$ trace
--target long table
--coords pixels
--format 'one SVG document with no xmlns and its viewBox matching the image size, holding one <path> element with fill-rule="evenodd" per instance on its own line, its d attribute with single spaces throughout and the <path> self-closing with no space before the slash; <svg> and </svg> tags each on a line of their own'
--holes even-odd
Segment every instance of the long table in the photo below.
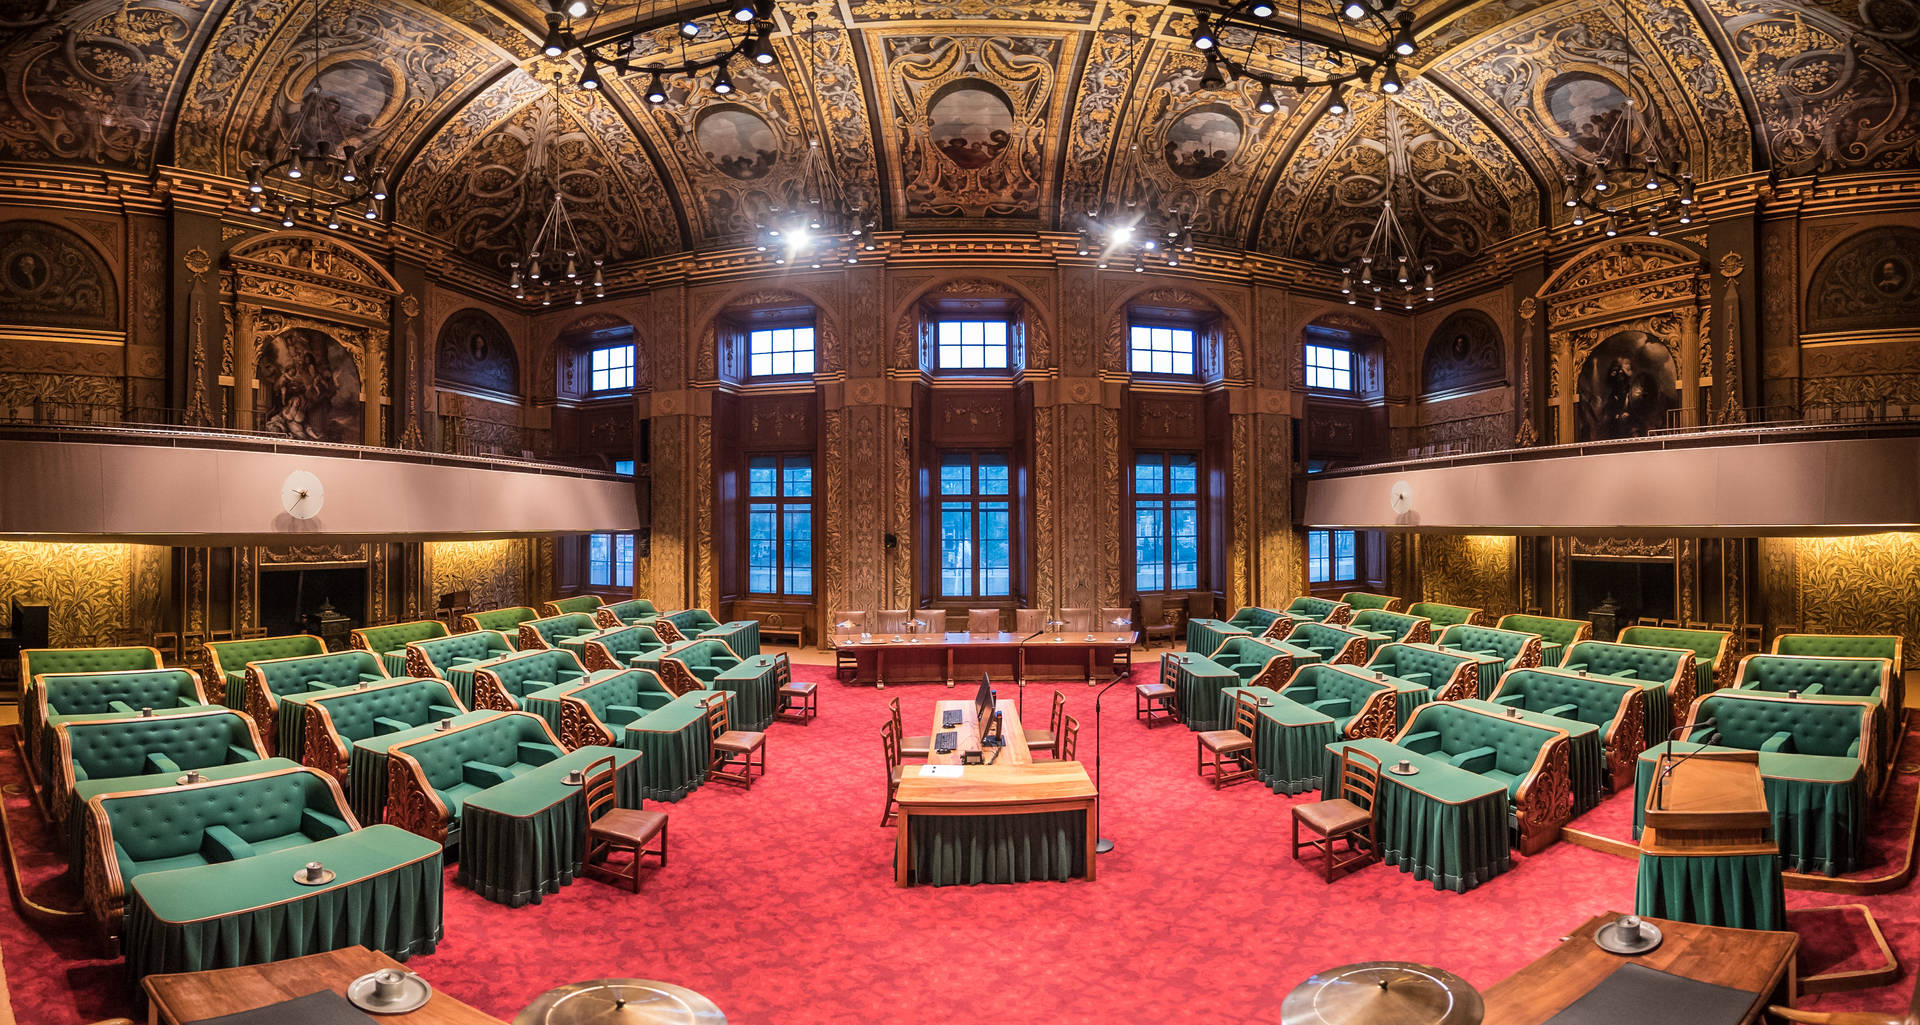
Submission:
<svg viewBox="0 0 1920 1025">
<path fill-rule="evenodd" d="M 1114 657 L 1137 644 L 1138 632 L 1116 632 L 1089 634 L 1000 632 L 983 635 L 961 631 L 941 634 L 874 635 L 864 638 L 840 638 L 839 647 L 855 656 L 854 682 L 884 687 L 891 683 L 957 682 L 986 676 L 1010 681 L 1082 679 L 1089 683 L 1111 678 Z"/>
<path fill-rule="evenodd" d="M 1374 737 L 1331 742 L 1326 748 L 1329 760 L 1321 788 L 1324 797 L 1340 796 L 1341 749 L 1351 746 L 1379 758 L 1382 764 L 1376 822 L 1384 862 L 1442 889 L 1463 893 L 1512 868 L 1507 831 L 1507 796 L 1505 787 L 1489 778 Z M 1419 772 L 1411 776 L 1400 776 L 1388 770 L 1404 758 Z"/>
<path fill-rule="evenodd" d="M 1082 763 L 1069 761 L 1032 762 L 1015 700 L 1001 698 L 997 703 L 1005 744 L 993 765 L 962 765 L 965 751 L 978 750 L 982 727 L 970 700 L 938 701 L 929 734 L 943 733 L 943 712 L 959 709 L 963 715 L 953 752 L 930 754 L 926 766 L 957 768 L 959 775 L 925 776 L 922 766 L 906 766 L 897 789 L 896 886 L 909 887 L 915 880 L 936 885 L 1096 877 L 1094 846 L 1097 841 L 1097 792 Z"/>
<path fill-rule="evenodd" d="M 189 973 L 149 975 L 141 981 L 149 999 L 151 1025 L 175 1025 L 267 1007 L 326 988 L 344 996 L 349 984 L 360 976 L 379 970 L 408 971 L 404 965 L 385 954 L 356 944 L 336 950 L 262 964 Z M 382 1019 L 400 1025 L 505 1025 L 498 1020 L 462 1003 L 436 987 L 425 1006 L 413 1012 Z"/>
</svg>

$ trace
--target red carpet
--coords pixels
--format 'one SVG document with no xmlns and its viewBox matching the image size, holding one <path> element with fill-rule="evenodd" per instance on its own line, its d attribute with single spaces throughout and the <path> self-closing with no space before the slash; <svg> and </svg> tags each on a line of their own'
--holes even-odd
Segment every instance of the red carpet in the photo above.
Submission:
<svg viewBox="0 0 1920 1025">
<path fill-rule="evenodd" d="M 820 1025 L 918 1020 L 986 998 L 995 1016 L 1011 1022 L 1273 1022 L 1283 995 L 1315 969 L 1359 960 L 1406 959 L 1444 966 L 1485 987 L 1551 948 L 1567 931 L 1597 911 L 1632 907 L 1634 862 L 1562 843 L 1467 895 L 1448 894 L 1378 863 L 1328 886 L 1313 863 L 1295 864 L 1285 848 L 1292 802 L 1249 782 L 1217 792 L 1193 774 L 1194 735 L 1179 725 L 1149 731 L 1131 719 L 1132 696 L 1124 685 L 1110 691 L 1105 711 L 1103 824 L 1118 849 L 1101 857 L 1097 881 L 899 890 L 892 885 L 892 831 L 878 826 L 885 787 L 878 734 L 888 697 L 901 696 L 910 731 L 921 732 L 944 688 L 853 689 L 827 682 L 822 717 L 808 726 L 774 724 L 769 735 L 771 772 L 749 791 L 712 784 L 673 806 L 671 863 L 648 874 L 639 897 L 598 882 L 578 882 L 537 906 L 513 910 L 484 901 L 447 878 L 446 939 L 436 953 L 411 963 L 435 985 L 506 1020 L 553 985 L 602 977 L 644 977 L 677 982 L 714 998 L 735 1025 Z M 62 1025 L 135 1012 L 118 960 L 102 960 L 82 934 L 43 936 L 10 911 L 0 914 L 0 942 L 22 1022 Z M 1791 907 L 1860 901 L 1872 907 L 1898 952 L 1920 950 L 1920 911 L 1907 893 L 1861 899 L 1790 892 Z M 1904 1007 L 1911 975 L 1889 988 L 1822 998 L 1824 1009 Z M 1069 712 L 1082 721 L 1082 761 L 1093 762 L 1093 689 L 1068 685 Z M 36 816 L 18 796 L 7 806 L 27 848 L 46 843 Z M 75 903 L 61 882 L 35 885 L 48 902 Z M 1038 720 L 1052 687 L 1033 686 L 1025 705 Z M 0 780 L 18 782 L 18 760 L 0 756 Z M 801 678 L 832 681 L 826 667 L 795 667 Z M 27 871 L 30 881 L 51 873 L 44 857 Z"/>
</svg>

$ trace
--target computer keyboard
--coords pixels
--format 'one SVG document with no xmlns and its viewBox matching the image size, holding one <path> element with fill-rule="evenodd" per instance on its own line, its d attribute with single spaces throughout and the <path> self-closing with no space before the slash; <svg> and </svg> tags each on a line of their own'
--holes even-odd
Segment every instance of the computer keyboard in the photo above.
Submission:
<svg viewBox="0 0 1920 1025">
<path fill-rule="evenodd" d="M 935 750 L 940 753 L 949 753 L 955 750 L 957 746 L 957 731 L 948 731 L 935 734 Z"/>
<path fill-rule="evenodd" d="M 942 718 L 942 726 L 949 729 L 955 728 L 963 723 L 965 714 L 962 709 L 951 709 L 944 712 Z"/>
</svg>

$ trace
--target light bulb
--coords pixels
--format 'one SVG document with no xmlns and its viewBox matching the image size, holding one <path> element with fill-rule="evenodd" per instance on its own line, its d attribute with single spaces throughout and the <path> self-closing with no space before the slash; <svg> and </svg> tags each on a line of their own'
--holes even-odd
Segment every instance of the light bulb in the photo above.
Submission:
<svg viewBox="0 0 1920 1025">
<path fill-rule="evenodd" d="M 719 95 L 728 95 L 734 91 L 734 87 L 724 61 L 717 70 L 712 87 L 714 92 Z"/>
<path fill-rule="evenodd" d="M 373 200 L 384 201 L 388 198 L 389 190 L 387 178 L 384 169 L 376 168 L 372 182 L 371 193 Z"/>
<path fill-rule="evenodd" d="M 601 84 L 594 59 L 589 55 L 585 59 L 584 66 L 578 81 L 578 86 L 584 90 L 593 91 L 598 90 Z"/>
<path fill-rule="evenodd" d="M 1386 67 L 1381 84 L 1381 91 L 1388 95 L 1395 95 L 1402 91 L 1403 84 L 1397 70 L 1397 65 L 1389 63 Z"/>
<path fill-rule="evenodd" d="M 378 205 L 378 201 L 370 198 L 368 204 L 363 214 L 366 219 L 371 221 L 379 219 L 380 213 Z"/>
<path fill-rule="evenodd" d="M 1216 45 L 1217 39 L 1213 36 L 1207 17 L 1201 16 L 1196 21 L 1192 36 L 1192 45 L 1196 50 L 1207 51 L 1212 50 Z"/>
<path fill-rule="evenodd" d="M 1346 114 L 1349 108 L 1344 99 L 1345 85 L 1341 84 L 1334 87 L 1330 94 L 1327 109 L 1328 113 L 1337 116 Z"/>
<path fill-rule="evenodd" d="M 700 25 L 695 21 L 690 19 L 683 22 L 680 27 L 680 32 L 684 37 L 691 38 L 698 36 L 701 30 Z"/>
<path fill-rule="evenodd" d="M 300 179 L 303 175 L 303 169 L 299 152 L 295 152 L 290 159 L 289 165 L 285 173 L 288 178 L 293 179 Z"/>
<path fill-rule="evenodd" d="M 564 37 L 557 20 L 550 20 L 547 32 L 543 40 L 542 51 L 548 58 L 556 58 L 562 55 L 566 49 Z"/>
<path fill-rule="evenodd" d="M 594 5 L 592 0 L 567 0 L 565 11 L 569 18 L 583 19 L 591 16 L 594 12 Z"/>
<path fill-rule="evenodd" d="M 1262 0 L 1257 0 L 1248 10 L 1256 18 L 1264 19 L 1272 17 L 1276 10 L 1272 3 Z"/>
<path fill-rule="evenodd" d="M 263 171 L 261 165 L 257 162 L 252 165 L 249 174 L 248 190 L 252 193 L 258 194 L 264 191 Z"/>
<path fill-rule="evenodd" d="M 658 71 L 653 71 L 644 97 L 649 103 L 660 104 L 666 102 L 667 96 L 661 76 Z"/>
<path fill-rule="evenodd" d="M 1261 93 L 1256 104 L 1256 109 L 1263 114 L 1272 114 L 1278 109 L 1278 105 L 1270 85 L 1263 84 Z"/>
<path fill-rule="evenodd" d="M 1416 44 L 1410 15 L 1403 15 L 1401 26 L 1395 38 L 1394 45 L 1394 52 L 1401 56 L 1412 56 L 1416 51 Z"/>
<path fill-rule="evenodd" d="M 1352 21 L 1359 21 L 1367 16 L 1369 9 L 1361 0 L 1347 0 L 1342 9 L 1343 15 Z"/>
<path fill-rule="evenodd" d="M 752 43 L 748 52 L 751 60 L 755 63 L 763 66 L 770 65 L 774 62 L 775 56 L 771 48 L 770 39 L 768 33 L 761 33 Z"/>
<path fill-rule="evenodd" d="M 731 17 L 736 21 L 742 23 L 747 23 L 755 20 L 756 12 L 754 4 L 749 0 L 736 0 L 730 10 Z"/>
</svg>

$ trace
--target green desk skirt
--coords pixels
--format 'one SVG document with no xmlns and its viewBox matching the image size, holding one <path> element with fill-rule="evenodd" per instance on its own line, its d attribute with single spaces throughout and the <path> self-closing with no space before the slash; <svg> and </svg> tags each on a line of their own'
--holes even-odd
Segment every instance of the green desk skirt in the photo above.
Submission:
<svg viewBox="0 0 1920 1025">
<path fill-rule="evenodd" d="M 245 710 L 245 673 L 243 669 L 226 671 L 224 680 L 223 703 L 232 708 Z"/>
<path fill-rule="evenodd" d="M 394 745 L 429 735 L 435 731 L 437 723 L 354 742 L 349 751 L 349 772 L 346 790 L 352 809 L 362 826 L 383 821 L 388 789 L 388 750 Z M 485 710 L 464 713 L 446 721 L 452 724 L 450 730 L 500 713 Z"/>
<path fill-rule="evenodd" d="M 274 715 L 274 749 L 277 754 L 299 760 L 304 753 L 304 736 L 305 712 L 312 698 L 319 695 L 333 693 L 335 689 L 313 691 L 279 696 Z"/>
<path fill-rule="evenodd" d="M 406 649 L 401 649 L 381 653 L 380 657 L 383 667 L 389 676 L 399 677 L 408 675 L 406 667 Z"/>
<path fill-rule="evenodd" d="M 1434 701 L 1437 697 L 1437 689 L 1420 682 L 1412 682 L 1389 675 L 1384 682 L 1391 684 L 1396 689 L 1396 730 L 1403 728 L 1408 720 L 1420 706 Z M 1417 674 L 1425 678 L 1429 674 Z"/>
<path fill-rule="evenodd" d="M 1542 667 L 1559 667 L 1564 657 L 1565 649 L 1561 643 L 1542 640 Z"/>
<path fill-rule="evenodd" d="M 474 663 L 446 669 L 444 674 L 465 707 L 474 708 L 475 680 Z"/>
<path fill-rule="evenodd" d="M 1176 702 L 1182 719 L 1191 730 L 1202 731 L 1225 728 L 1218 718 L 1220 695 L 1226 690 L 1237 686 L 1242 682 L 1237 674 L 1204 656 L 1190 653 L 1182 656 L 1163 656 L 1163 679 L 1171 672 L 1170 682 L 1176 691 Z"/>
<path fill-rule="evenodd" d="M 910 817 L 908 825 L 913 856 L 912 877 L 917 884 L 941 886 L 989 883 L 1011 883 L 1045 880 L 1061 881 L 1086 875 L 1086 815 L 1079 811 L 971 816 L 923 815 Z"/>
<path fill-rule="evenodd" d="M 723 692 L 700 690 L 681 695 L 665 706 L 626 725 L 620 746 L 641 752 L 642 793 L 646 799 L 670 802 L 678 801 L 705 782 L 711 769 L 711 737 L 702 703 Z"/>
<path fill-rule="evenodd" d="M 582 787 L 565 784 L 564 775 L 607 755 L 615 758 L 617 807 L 640 808 L 641 754 L 591 744 L 471 796 L 463 804 L 461 814 L 461 855 L 457 879 L 486 899 L 513 907 L 540 902 L 543 896 L 571 883 L 580 871 L 584 856 L 584 804 Z"/>
<path fill-rule="evenodd" d="M 1635 913 L 1641 916 L 1662 918 L 1710 926 L 1781 931 L 1788 928 L 1784 905 L 1784 893 L 1779 856 L 1772 854 L 1729 856 L 1672 856 L 1641 854 L 1638 866 Z"/>
<path fill-rule="evenodd" d="M 1461 652 L 1474 659 L 1477 664 L 1478 682 L 1476 697 L 1483 699 L 1489 698 L 1497 688 L 1500 678 L 1507 666 L 1506 660 L 1495 657 L 1482 656 Z"/>
<path fill-rule="evenodd" d="M 708 689 L 726 691 L 733 695 L 729 712 L 732 728 L 737 730 L 764 731 L 772 724 L 778 704 L 777 693 L 779 685 L 776 664 L 771 656 L 744 656 L 739 664 L 728 668 L 707 684 Z"/>
<path fill-rule="evenodd" d="M 1837 876 L 1858 868 L 1865 858 L 1869 783 L 1859 760 L 1815 755 L 1762 753 L 1758 761 L 1781 864 L 1789 871 Z M 1645 804 L 1651 792 L 1659 756 L 1665 749 L 1664 743 L 1642 754 L 1636 766 L 1633 836 L 1638 841 L 1643 827 Z M 1702 745 L 1677 741 L 1672 745 L 1676 755 L 1699 749 Z M 1707 750 L 1733 750 L 1720 746 Z"/>
<path fill-rule="evenodd" d="M 1645 696 L 1645 713 L 1644 740 L 1649 747 L 1664 743 L 1674 726 L 1671 698 L 1671 685 L 1669 681 L 1650 681 L 1627 677 L 1627 681 L 1639 684 Z M 1689 711 L 1682 709 L 1683 716 Z"/>
<path fill-rule="evenodd" d="M 1573 802 L 1573 814 L 1578 815 L 1598 805 L 1608 773 L 1601 734 L 1597 726 L 1583 721 L 1522 710 L 1520 717 L 1524 721 L 1564 730 L 1569 734 L 1569 771 Z M 1468 698 L 1458 704 L 1498 715 L 1507 715 L 1508 707 L 1489 701 Z"/>
<path fill-rule="evenodd" d="M 1268 704 L 1257 709 L 1254 743 L 1257 778 L 1275 793 L 1293 795 L 1320 788 L 1326 747 L 1336 739 L 1334 720 L 1264 687 L 1233 687 L 1222 692 L 1219 700 L 1221 721 L 1231 723 L 1233 704 L 1242 693 L 1256 702 L 1263 700 Z"/>
<path fill-rule="evenodd" d="M 1508 802 L 1505 788 L 1491 780 L 1373 737 L 1327 744 L 1328 764 L 1322 784 L 1322 795 L 1339 795 L 1340 750 L 1351 745 L 1379 758 L 1383 765 L 1376 820 L 1385 862 L 1443 889 L 1465 892 L 1510 869 L 1512 858 L 1508 843 Z M 1405 758 L 1421 771 L 1408 778 L 1386 771 Z"/>
<path fill-rule="evenodd" d="M 1250 636 L 1249 631 L 1218 620 L 1208 619 L 1189 619 L 1187 626 L 1186 652 L 1203 656 L 1211 655 L 1227 638 L 1235 636 Z"/>
<path fill-rule="evenodd" d="M 439 845 L 393 826 L 377 825 L 345 835 L 234 862 L 142 874 L 130 880 L 127 925 L 122 942 L 130 976 L 136 980 L 151 974 L 199 971 L 263 963 L 359 945 L 400 958 L 433 952 L 442 934 L 443 863 Z M 293 882 L 294 873 L 310 861 L 318 861 L 338 874 L 333 883 L 310 888 Z"/>
<path fill-rule="evenodd" d="M 80 880 L 85 852 L 88 848 L 86 840 L 89 818 L 84 809 L 87 801 L 96 795 L 127 792 L 177 786 L 181 774 L 169 772 L 79 781 L 74 787 L 64 822 L 68 847 L 68 861 L 73 880 Z M 300 763 L 284 758 L 269 758 L 252 761 L 201 768 L 202 778 L 209 780 L 221 780 L 298 768 Z"/>
<path fill-rule="evenodd" d="M 758 620 L 730 621 L 716 628 L 700 632 L 698 639 L 717 639 L 726 643 L 736 656 L 744 660 L 760 654 L 762 648 Z"/>
</svg>

